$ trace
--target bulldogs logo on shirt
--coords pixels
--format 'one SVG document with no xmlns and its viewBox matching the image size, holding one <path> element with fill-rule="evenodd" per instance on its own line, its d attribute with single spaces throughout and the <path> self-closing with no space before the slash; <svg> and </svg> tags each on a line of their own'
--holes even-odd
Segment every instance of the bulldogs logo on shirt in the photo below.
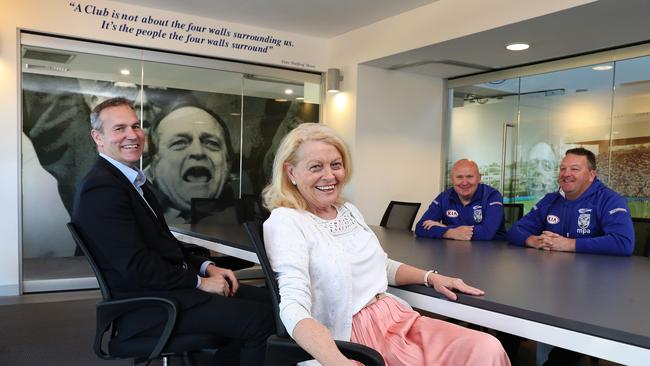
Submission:
<svg viewBox="0 0 650 366">
<path fill-rule="evenodd" d="M 450 218 L 455 218 L 459 216 L 459 213 L 455 210 L 447 210 L 446 212 L 446 216 Z"/>
<path fill-rule="evenodd" d="M 583 208 L 581 208 L 577 211 L 579 212 L 578 221 L 577 225 L 578 225 L 577 233 L 582 234 L 588 234 L 590 233 L 590 229 L 588 229 L 589 225 L 590 225 L 591 209 Z"/>
<path fill-rule="evenodd" d="M 549 224 L 556 224 L 560 222 L 560 218 L 558 216 L 554 215 L 547 215 L 547 217 L 546 219 Z"/>
<path fill-rule="evenodd" d="M 481 212 L 482 206 L 480 205 L 476 205 L 472 207 L 473 209 L 473 218 L 476 223 L 478 223 L 482 222 L 482 210 Z"/>
</svg>

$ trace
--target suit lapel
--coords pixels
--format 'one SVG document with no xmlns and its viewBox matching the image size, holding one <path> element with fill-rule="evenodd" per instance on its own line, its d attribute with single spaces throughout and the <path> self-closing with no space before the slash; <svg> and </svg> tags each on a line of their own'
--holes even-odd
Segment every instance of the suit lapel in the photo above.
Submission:
<svg viewBox="0 0 650 366">
<path fill-rule="evenodd" d="M 147 184 L 143 185 L 142 187 L 145 194 L 145 199 L 141 196 L 133 185 L 126 177 L 123 173 L 108 161 L 100 156 L 97 161 L 107 170 L 112 174 L 117 177 L 129 192 L 139 202 L 142 207 L 153 220 L 159 224 L 164 225 L 165 231 L 167 231 L 167 226 L 160 208 L 154 195 L 149 190 L 149 197 L 144 189 Z"/>
<path fill-rule="evenodd" d="M 168 226 L 166 222 L 162 208 L 159 203 L 154 193 L 149 187 L 149 183 L 148 181 L 142 186 L 144 197 L 149 204 L 151 208 L 154 211 L 158 221 L 159 221 L 165 230 L 168 231 Z"/>
</svg>

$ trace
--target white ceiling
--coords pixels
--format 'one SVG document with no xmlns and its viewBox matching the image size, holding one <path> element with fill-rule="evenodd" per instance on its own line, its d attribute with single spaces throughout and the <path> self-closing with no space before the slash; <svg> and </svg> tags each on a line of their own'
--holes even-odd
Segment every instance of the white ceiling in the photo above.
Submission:
<svg viewBox="0 0 650 366">
<path fill-rule="evenodd" d="M 394 55 L 371 61 L 366 64 L 378 67 L 396 69 L 421 74 L 446 78 L 540 62 L 650 41 L 650 27 L 648 21 L 650 14 L 650 0 L 601 0 L 595 2 L 524 21 Z M 529 50 L 517 52 L 507 51 L 504 46 L 515 41 L 524 41 L 532 46 Z"/>
<path fill-rule="evenodd" d="M 182 0 L 115 0 L 119 2 L 194 15 L 220 20 L 324 38 L 330 38 L 378 21 L 436 1 L 438 0 Z"/>
<path fill-rule="evenodd" d="M 637 43 L 650 41 L 650 27 L 648 23 L 650 12 L 650 0 L 601 0 L 592 3 L 505 26 L 367 62 L 370 65 L 437 77 L 448 78 L 562 58 Z M 116 0 L 126 3 L 203 16 L 216 19 L 326 38 L 337 35 L 433 2 L 422 0 L 248 0 L 229 1 L 216 0 Z M 529 50 L 516 53 L 505 51 L 505 45 L 514 41 L 525 41 L 533 45 Z"/>
</svg>

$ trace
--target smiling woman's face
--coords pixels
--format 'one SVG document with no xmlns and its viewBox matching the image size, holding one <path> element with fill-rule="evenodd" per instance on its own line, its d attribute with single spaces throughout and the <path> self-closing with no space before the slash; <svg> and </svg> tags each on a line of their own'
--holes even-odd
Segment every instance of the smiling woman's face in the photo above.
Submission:
<svg viewBox="0 0 650 366">
<path fill-rule="evenodd" d="M 295 165 L 287 164 L 285 168 L 289 177 L 295 184 L 298 190 L 307 203 L 308 210 L 317 215 L 322 212 L 327 212 L 338 199 L 346 173 L 341 154 L 336 147 L 327 143 L 320 141 L 304 141 L 296 151 L 297 162 Z"/>
<path fill-rule="evenodd" d="M 170 200 L 174 207 L 180 210 L 189 212 L 191 197 L 211 198 L 218 197 L 228 177 L 229 169 L 227 157 L 228 153 L 224 132 L 221 126 L 210 114 L 197 107 L 183 107 L 173 111 L 163 118 L 156 129 L 157 137 L 155 141 L 158 149 L 152 161 L 150 169 L 158 187 Z"/>
</svg>

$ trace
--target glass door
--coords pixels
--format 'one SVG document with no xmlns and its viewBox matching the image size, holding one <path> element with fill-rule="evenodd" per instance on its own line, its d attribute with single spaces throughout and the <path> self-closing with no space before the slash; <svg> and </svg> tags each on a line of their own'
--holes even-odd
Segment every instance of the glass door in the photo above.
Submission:
<svg viewBox="0 0 650 366">
<path fill-rule="evenodd" d="M 451 89 L 449 95 L 451 115 L 451 121 L 449 133 L 449 145 L 447 165 L 447 187 L 451 186 L 449 180 L 451 167 L 456 160 L 467 158 L 476 161 L 482 175 L 482 182 L 499 190 L 504 194 L 504 198 L 508 203 L 517 193 L 513 178 L 516 174 L 514 161 L 516 144 L 516 128 L 518 120 L 519 78 L 504 80 L 500 80 Z"/>
<path fill-rule="evenodd" d="M 595 153 L 599 162 L 598 171 L 601 179 L 608 176 L 609 168 L 605 161 L 610 143 L 612 92 L 614 72 L 612 63 L 606 63 L 529 76 L 521 78 L 521 84 L 519 105 L 520 121 L 518 131 L 518 145 L 517 164 L 521 175 L 516 183 L 519 193 L 515 198 L 516 202 L 524 203 L 524 211 L 528 212 L 532 206 L 547 193 L 558 190 L 559 186 L 557 182 L 558 166 L 566 150 L 576 147 L 584 147 Z"/>
<path fill-rule="evenodd" d="M 238 197 L 240 176 L 241 104 L 242 77 L 240 73 L 169 63 L 145 61 L 143 65 L 142 93 L 146 98 L 151 121 L 147 127 L 147 148 L 143 156 L 143 168 L 164 211 L 166 222 L 170 224 L 190 222 L 192 198 L 231 199 Z"/>
<path fill-rule="evenodd" d="M 629 59 L 616 62 L 615 84 L 612 120 L 612 142 L 608 153 L 602 160 L 608 160 L 609 170 L 608 183 L 610 187 L 627 198 L 632 217 L 650 218 L 650 56 Z"/>
<path fill-rule="evenodd" d="M 265 164 L 272 160 L 279 141 L 296 123 L 320 121 L 321 75 L 218 60 L 27 34 L 22 34 L 22 158 L 21 163 L 22 293 L 96 288 L 97 283 L 86 261 L 77 250 L 65 226 L 70 220 L 76 186 L 97 159 L 96 147 L 90 136 L 89 114 L 92 108 L 107 98 L 121 96 L 133 100 L 147 136 L 147 143 L 140 165 L 152 182 L 169 224 L 189 222 L 191 198 L 242 198 L 243 194 L 257 195 L 267 183 Z"/>
<path fill-rule="evenodd" d="M 293 128 L 302 123 L 318 123 L 320 119 L 320 103 L 321 97 L 320 76 L 305 80 L 295 80 L 283 78 L 273 78 L 254 75 L 244 75 L 243 86 L 243 98 L 242 119 L 244 128 L 242 138 L 242 184 L 241 189 L 242 195 L 259 196 L 266 185 L 270 182 L 273 160 L 277 149 L 283 137 L 287 135 Z"/>
</svg>

